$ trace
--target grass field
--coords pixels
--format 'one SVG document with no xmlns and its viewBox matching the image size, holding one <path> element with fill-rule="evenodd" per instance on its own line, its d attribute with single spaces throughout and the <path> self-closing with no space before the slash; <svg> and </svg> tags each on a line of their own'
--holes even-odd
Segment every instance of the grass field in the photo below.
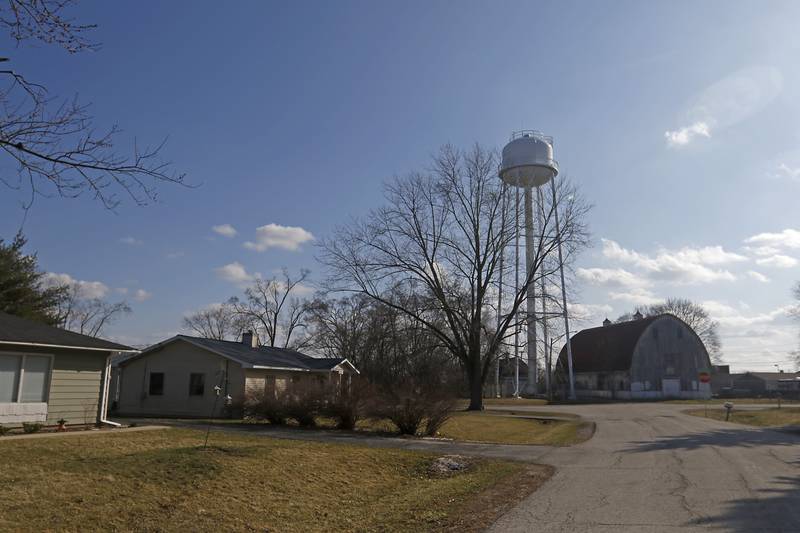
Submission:
<svg viewBox="0 0 800 533">
<path fill-rule="evenodd" d="M 776 405 L 779 401 L 775 398 L 742 398 L 726 399 L 714 398 L 716 399 L 704 400 L 695 399 L 679 400 L 668 400 L 664 403 L 695 405 L 702 405 L 707 402 L 709 406 L 716 405 L 721 406 L 726 402 L 731 402 L 735 405 L 738 404 L 742 405 L 755 404 L 765 404 Z M 794 400 L 782 399 L 781 404 L 800 404 L 800 400 Z"/>
<path fill-rule="evenodd" d="M 231 531 L 478 531 L 493 521 L 500 513 L 551 476 L 552 468 L 491 460 L 479 460 L 463 472 L 444 477 L 430 474 L 428 468 L 435 456 L 407 451 L 275 439 L 213 432 L 208 450 L 201 449 L 203 432 L 175 429 L 29 440 L 0 441 L 0 531 L 22 530 Z"/>
<path fill-rule="evenodd" d="M 444 424 L 440 432 L 440 436 L 460 441 L 483 442 L 487 443 L 564 446 L 586 441 L 592 435 L 593 427 L 588 423 L 575 420 L 566 421 L 529 418 L 484 412 L 464 412 L 456 414 Z"/>
<path fill-rule="evenodd" d="M 763 427 L 774 426 L 800 425 L 800 407 L 783 407 L 781 408 L 771 408 L 747 410 L 738 410 L 734 408 L 731 413 L 729 421 L 736 423 Z M 717 420 L 725 421 L 725 409 L 718 407 L 710 408 L 706 411 L 705 409 L 693 409 L 685 412 L 694 416 L 705 417 Z"/>
<path fill-rule="evenodd" d="M 485 398 L 483 401 L 485 407 L 489 408 L 492 406 L 520 406 L 543 405 L 548 405 L 548 401 L 543 399 L 510 398 Z M 465 408 L 468 402 L 465 402 Z"/>
</svg>

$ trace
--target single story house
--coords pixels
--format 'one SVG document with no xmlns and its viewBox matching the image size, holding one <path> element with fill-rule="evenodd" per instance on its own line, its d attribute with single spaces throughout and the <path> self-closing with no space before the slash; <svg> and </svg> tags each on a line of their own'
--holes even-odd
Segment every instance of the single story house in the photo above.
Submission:
<svg viewBox="0 0 800 533">
<path fill-rule="evenodd" d="M 132 348 L 112 342 L 80 334 L 0 312 L 0 425 L 18 425 L 24 422 L 37 422 L 53 425 L 63 418 L 70 424 L 86 424 L 105 422 L 107 406 L 105 401 L 109 378 L 110 357 L 114 354 L 136 352 Z"/>
<path fill-rule="evenodd" d="M 339 385 L 358 370 L 345 358 L 317 358 L 289 349 L 259 346 L 255 335 L 247 331 L 240 341 L 227 341 L 183 335 L 178 335 L 150 347 L 138 354 L 119 362 L 113 400 L 118 414 L 128 416 L 218 417 L 226 414 L 225 398 L 229 396 L 235 402 L 243 399 L 248 391 L 276 395 L 286 391 L 301 391 L 332 384 Z"/>
<path fill-rule="evenodd" d="M 700 383 L 699 372 L 710 372 L 712 367 L 708 353 L 702 341 L 690 326 L 674 315 L 666 314 L 644 317 L 638 312 L 631 321 L 616 323 L 605 320 L 603 326 L 582 330 L 571 338 L 576 395 L 585 398 L 631 399 L 662 398 L 708 398 L 711 394 L 710 383 Z M 566 386 L 567 368 L 566 344 L 560 353 L 557 368 L 557 378 L 563 391 Z"/>
</svg>

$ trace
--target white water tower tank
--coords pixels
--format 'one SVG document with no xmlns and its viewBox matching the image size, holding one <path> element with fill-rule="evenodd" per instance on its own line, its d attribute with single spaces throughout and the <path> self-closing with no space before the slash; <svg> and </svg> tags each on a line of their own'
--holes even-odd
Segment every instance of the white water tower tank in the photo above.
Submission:
<svg viewBox="0 0 800 533">
<path fill-rule="evenodd" d="M 511 141 L 502 149 L 502 160 L 499 173 L 502 180 L 510 185 L 520 187 L 538 187 L 545 184 L 558 174 L 558 165 L 553 156 L 553 139 L 537 131 L 529 130 L 523 130 L 512 134 Z"/>
</svg>

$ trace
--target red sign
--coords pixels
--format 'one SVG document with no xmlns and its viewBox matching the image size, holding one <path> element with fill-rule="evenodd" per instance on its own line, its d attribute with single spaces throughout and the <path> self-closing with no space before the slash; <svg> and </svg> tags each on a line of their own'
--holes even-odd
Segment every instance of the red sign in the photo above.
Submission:
<svg viewBox="0 0 800 533">
<path fill-rule="evenodd" d="M 710 373 L 706 372 L 702 372 L 700 373 L 699 374 L 699 379 L 701 383 L 709 383 L 711 379 L 711 377 Z"/>
</svg>

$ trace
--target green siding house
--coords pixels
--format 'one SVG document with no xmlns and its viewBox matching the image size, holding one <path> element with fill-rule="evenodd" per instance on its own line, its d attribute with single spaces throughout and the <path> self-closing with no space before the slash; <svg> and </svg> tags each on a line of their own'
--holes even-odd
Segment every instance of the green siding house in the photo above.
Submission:
<svg viewBox="0 0 800 533">
<path fill-rule="evenodd" d="M 127 346 L 49 326 L 0 312 L 0 425 L 16 425 L 26 422 L 40 422 L 51 425 L 63 418 L 70 424 L 87 424 L 106 421 L 110 358 L 115 354 L 137 352 Z"/>
</svg>

